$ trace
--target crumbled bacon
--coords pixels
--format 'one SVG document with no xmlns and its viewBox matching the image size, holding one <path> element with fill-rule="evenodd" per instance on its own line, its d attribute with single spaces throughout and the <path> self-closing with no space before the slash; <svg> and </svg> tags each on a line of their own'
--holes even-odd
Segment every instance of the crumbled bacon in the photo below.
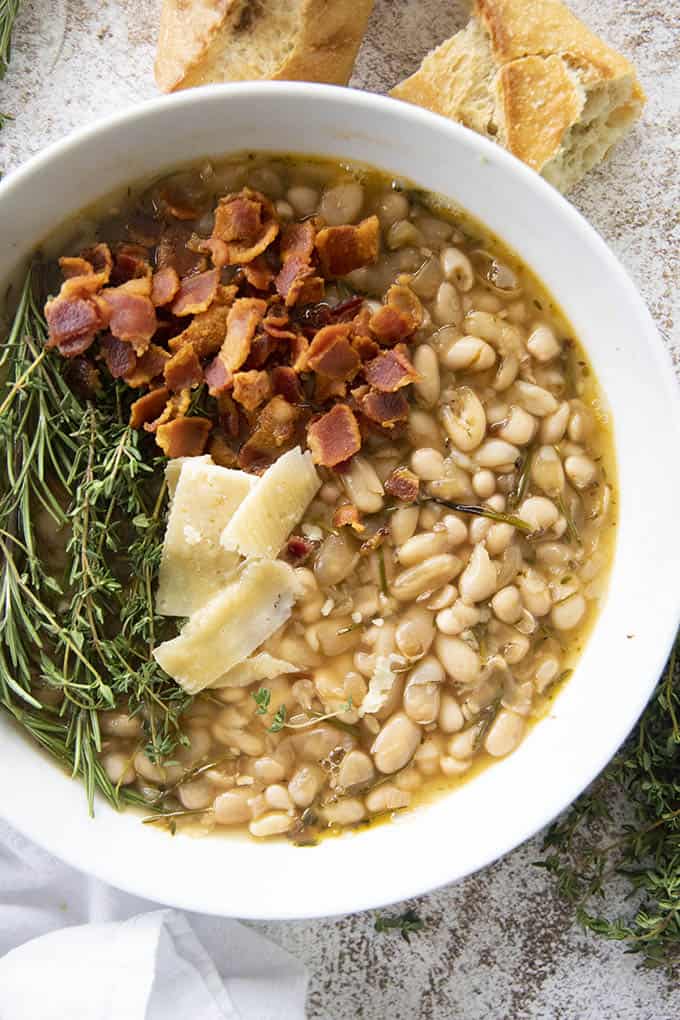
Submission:
<svg viewBox="0 0 680 1020">
<path fill-rule="evenodd" d="M 132 372 L 137 362 L 137 357 L 130 345 L 114 337 L 109 333 L 104 333 L 99 340 L 99 348 L 110 374 L 114 379 L 121 378 Z"/>
<path fill-rule="evenodd" d="M 255 370 L 238 372 L 233 376 L 233 399 L 248 411 L 253 411 L 272 396 L 272 388 L 270 378 L 267 372 Z"/>
<path fill-rule="evenodd" d="M 289 366 L 276 366 L 272 369 L 271 378 L 273 395 L 281 395 L 290 403 L 299 403 L 302 399 L 303 395 L 299 378 L 295 371 Z"/>
<path fill-rule="evenodd" d="M 280 348 L 282 342 L 278 339 L 266 333 L 262 333 L 254 337 L 252 341 L 248 358 L 244 364 L 247 369 L 257 369 L 262 368 L 273 353 Z"/>
<path fill-rule="evenodd" d="M 47 345 L 50 349 L 56 346 L 64 357 L 72 357 L 83 354 L 93 343 L 96 332 L 106 326 L 105 317 L 97 304 L 87 296 L 83 297 L 76 296 L 64 298 L 60 295 L 45 304 L 45 313 L 49 334 Z"/>
<path fill-rule="evenodd" d="M 171 394 L 161 412 L 157 418 L 144 424 L 145 430 L 149 432 L 156 432 L 159 427 L 168 422 L 185 416 L 189 409 L 191 401 L 191 392 L 188 388 L 177 393 Z"/>
<path fill-rule="evenodd" d="M 307 351 L 307 367 L 331 379 L 345 381 L 353 379 L 361 364 L 357 353 L 350 343 L 351 323 L 340 323 L 324 327 L 316 334 Z"/>
<path fill-rule="evenodd" d="M 216 397 L 222 394 L 231 388 L 233 384 L 233 375 L 226 367 L 219 354 L 205 367 L 204 374 L 205 381 L 208 385 L 210 395 Z"/>
<path fill-rule="evenodd" d="M 384 484 L 385 492 L 404 502 L 411 503 L 417 500 L 419 494 L 420 482 L 419 478 L 411 471 L 405 467 L 398 467 L 389 475 Z"/>
<path fill-rule="evenodd" d="M 217 395 L 218 417 L 219 423 L 221 427 L 229 436 L 236 437 L 239 432 L 239 411 L 230 393 L 225 392 Z"/>
<path fill-rule="evenodd" d="M 149 250 L 143 245 L 123 243 L 116 247 L 115 260 L 111 277 L 112 283 L 119 284 L 134 279 L 150 276 L 152 272 L 149 260 Z"/>
<path fill-rule="evenodd" d="M 356 269 L 375 262 L 379 253 L 379 222 L 376 216 L 370 216 L 356 226 L 348 225 L 323 228 L 317 235 L 315 243 L 324 276 L 331 278 L 344 276 Z"/>
<path fill-rule="evenodd" d="M 410 288 L 399 284 L 394 284 L 388 290 L 384 305 L 371 316 L 369 323 L 370 330 L 382 344 L 389 345 L 405 340 L 412 335 L 421 324 L 422 320 L 422 307 L 418 298 Z"/>
<path fill-rule="evenodd" d="M 362 362 L 366 362 L 375 358 L 380 353 L 380 346 L 368 336 L 360 335 L 352 337 L 352 344 Z"/>
<path fill-rule="evenodd" d="M 225 286 L 220 289 L 214 302 L 206 311 L 195 316 L 184 330 L 169 341 L 169 347 L 171 351 L 176 351 L 186 344 L 192 344 L 199 358 L 209 357 L 219 351 L 225 339 L 227 328 L 227 321 L 229 310 L 237 292 L 236 286 Z"/>
<path fill-rule="evenodd" d="M 231 447 L 223 434 L 217 431 L 213 431 L 210 438 L 207 451 L 214 463 L 220 466 L 228 468 L 233 468 L 237 466 L 238 462 L 237 455 Z"/>
<path fill-rule="evenodd" d="M 162 387 L 146 393 L 135 401 L 131 406 L 130 413 L 130 426 L 137 430 L 147 423 L 152 422 L 160 416 L 165 406 L 169 396 L 169 392 L 166 388 Z"/>
<path fill-rule="evenodd" d="M 171 303 L 175 297 L 180 287 L 180 282 L 179 277 L 173 266 L 165 266 L 152 275 L 151 301 L 157 307 L 167 305 Z"/>
<path fill-rule="evenodd" d="M 348 526 L 358 533 L 365 531 L 365 526 L 362 522 L 360 513 L 357 507 L 351 503 L 347 503 L 340 506 L 335 510 L 332 521 L 334 527 L 339 528 Z"/>
<path fill-rule="evenodd" d="M 347 394 L 347 382 L 340 380 L 331 378 L 317 372 L 314 377 L 314 404 L 321 405 L 330 400 L 337 399 L 343 400 Z"/>
<path fill-rule="evenodd" d="M 402 391 L 392 392 L 382 392 L 370 389 L 356 400 L 361 411 L 369 420 L 389 429 L 408 418 L 408 402 Z"/>
<path fill-rule="evenodd" d="M 115 337 L 131 344 L 136 354 L 142 354 L 148 347 L 157 327 L 156 311 L 150 299 L 151 281 L 146 279 L 135 279 L 116 287 L 103 290 L 100 299 L 110 311 L 110 330 Z"/>
<path fill-rule="evenodd" d="M 147 351 L 140 357 L 136 359 L 134 368 L 124 375 L 124 379 L 130 388 L 137 388 L 150 383 L 162 375 L 164 368 L 170 357 L 167 351 L 155 344 L 151 344 Z"/>
<path fill-rule="evenodd" d="M 234 302 L 229 311 L 227 319 L 227 331 L 219 356 L 228 370 L 232 372 L 240 368 L 247 359 L 255 332 L 266 311 L 266 302 L 256 298 L 239 298 Z"/>
<path fill-rule="evenodd" d="M 180 417 L 159 426 L 156 433 L 156 442 L 168 458 L 199 456 L 204 452 L 212 425 L 211 420 L 201 417 Z"/>
<path fill-rule="evenodd" d="M 163 370 L 166 385 L 173 392 L 188 388 L 195 388 L 203 382 L 203 369 L 192 345 L 185 345 L 166 361 Z"/>
<path fill-rule="evenodd" d="M 300 409 L 290 404 L 281 396 L 274 396 L 265 406 L 258 416 L 256 426 L 250 437 L 240 450 L 239 457 L 239 465 L 242 469 L 260 474 L 283 452 L 293 444 L 295 438 L 297 423 L 301 413 Z"/>
<path fill-rule="evenodd" d="M 390 350 L 384 351 L 364 366 L 364 374 L 368 384 L 378 390 L 385 392 L 393 392 L 418 380 L 420 377 L 407 355 L 406 348 L 400 345 Z"/>
<path fill-rule="evenodd" d="M 109 281 L 113 267 L 113 258 L 108 244 L 101 242 L 83 250 L 80 255 L 91 264 L 95 273 L 100 277 L 103 284 Z"/>
<path fill-rule="evenodd" d="M 90 275 L 94 273 L 94 267 L 89 261 L 81 257 L 61 257 L 58 259 L 60 268 L 65 279 L 70 279 L 74 277 Z"/>
<path fill-rule="evenodd" d="M 294 257 L 302 258 L 302 264 L 310 264 L 314 250 L 314 244 L 316 233 L 316 225 L 313 219 L 308 219 L 301 222 L 290 223 L 283 228 L 280 243 L 280 255 L 282 263 Z"/>
<path fill-rule="evenodd" d="M 245 264 L 251 262 L 269 246 L 279 233 L 279 226 L 271 202 L 260 193 L 244 188 L 241 192 L 221 198 L 215 212 L 215 221 L 211 237 L 203 243 L 203 248 L 211 253 L 214 265 L 219 268 L 229 265 Z"/>
<path fill-rule="evenodd" d="M 219 284 L 219 270 L 213 269 L 181 279 L 179 290 L 172 304 L 172 313 L 177 316 L 194 315 L 206 311 L 216 297 Z"/>
<path fill-rule="evenodd" d="M 361 436 L 358 423 L 351 409 L 345 404 L 336 404 L 331 410 L 309 425 L 307 431 L 307 441 L 315 463 L 328 467 L 332 467 L 347 460 L 357 453 L 361 447 Z"/>
<path fill-rule="evenodd" d="M 248 283 L 257 290 L 264 291 L 268 290 L 274 278 L 274 273 L 263 256 L 257 256 L 254 260 L 244 266 L 244 274 Z"/>
<path fill-rule="evenodd" d="M 288 540 L 286 547 L 286 551 L 287 559 L 292 563 L 298 566 L 306 561 L 314 548 L 314 543 L 303 537 L 298 535 L 292 535 Z"/>
</svg>

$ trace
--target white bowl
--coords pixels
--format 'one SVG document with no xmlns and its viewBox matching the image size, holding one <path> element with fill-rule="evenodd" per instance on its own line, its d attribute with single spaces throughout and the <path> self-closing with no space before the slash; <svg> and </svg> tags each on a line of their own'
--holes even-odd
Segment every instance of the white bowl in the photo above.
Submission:
<svg viewBox="0 0 680 1020">
<path fill-rule="evenodd" d="M 680 504 L 680 416 L 673 370 L 646 309 L 628 277 L 598 235 L 560 195 L 523 164 L 472 132 L 417 108 L 370 94 L 318 85 L 251 83 L 195 90 L 150 102 L 76 133 L 36 157 L 0 184 L 1 283 L 48 233 L 87 204 L 123 184 L 194 159 L 250 149 L 299 152 L 362 160 L 451 197 L 509 244 L 537 273 L 564 309 L 589 353 L 613 414 L 621 493 L 618 542 L 608 598 L 574 675 L 547 718 L 534 728 L 519 750 L 458 790 L 379 828 L 326 841 L 315 849 L 230 838 L 171 837 L 99 801 L 94 821 L 88 818 L 83 788 L 52 765 L 0 714 L 0 812 L 15 827 L 73 866 L 138 895 L 197 911 L 250 918 L 299 918 L 357 911 L 421 894 L 479 869 L 535 833 L 577 796 L 606 764 L 638 718 L 660 673 L 680 615 L 680 533 L 671 516 Z"/>
</svg>

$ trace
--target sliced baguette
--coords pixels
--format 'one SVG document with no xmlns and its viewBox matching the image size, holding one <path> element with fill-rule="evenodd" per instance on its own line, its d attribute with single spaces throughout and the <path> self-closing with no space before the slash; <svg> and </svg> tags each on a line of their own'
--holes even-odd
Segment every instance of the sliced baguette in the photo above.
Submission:
<svg viewBox="0 0 680 1020">
<path fill-rule="evenodd" d="M 468 26 L 427 55 L 417 72 L 393 88 L 390 95 L 428 108 L 460 122 L 503 145 L 564 192 L 570 189 L 596 164 L 603 159 L 638 117 L 646 100 L 632 64 L 597 37 L 558 0 L 475 0 Z"/>
<path fill-rule="evenodd" d="M 374 0 L 163 0 L 155 70 L 156 81 L 160 89 L 167 92 L 214 82 L 266 79 L 271 80 L 301 80 L 347 84 Z"/>
</svg>

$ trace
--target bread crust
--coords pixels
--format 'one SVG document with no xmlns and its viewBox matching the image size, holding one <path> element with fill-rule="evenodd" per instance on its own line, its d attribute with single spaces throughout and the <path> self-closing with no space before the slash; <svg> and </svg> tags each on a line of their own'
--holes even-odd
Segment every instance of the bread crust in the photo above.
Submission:
<svg viewBox="0 0 680 1020">
<path fill-rule="evenodd" d="M 632 64 L 597 37 L 559 0 L 475 0 L 468 26 L 427 56 L 416 73 L 393 88 L 390 94 L 441 113 L 497 141 L 565 191 L 608 151 L 607 137 L 619 137 L 640 113 L 645 98 Z M 583 120 L 584 128 L 592 131 L 597 103 L 603 108 L 608 103 L 618 119 L 615 129 L 605 119 L 595 155 L 569 153 L 573 128 Z"/>
<path fill-rule="evenodd" d="M 228 60 L 229 44 L 245 11 L 244 0 L 164 0 L 163 4 L 155 68 L 156 81 L 160 89 L 167 92 L 217 81 L 242 80 L 229 77 Z M 269 76 L 271 80 L 302 80 L 346 84 L 349 79 L 373 4 L 373 0 L 303 0 L 299 11 L 298 28 L 289 53 L 276 70 Z M 256 17 L 267 18 L 266 0 L 261 0 Z"/>
</svg>

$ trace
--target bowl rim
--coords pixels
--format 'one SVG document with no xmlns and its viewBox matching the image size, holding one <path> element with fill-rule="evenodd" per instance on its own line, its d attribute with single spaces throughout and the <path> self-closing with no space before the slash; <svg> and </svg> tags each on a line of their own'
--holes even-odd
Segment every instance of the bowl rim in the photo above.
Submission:
<svg viewBox="0 0 680 1020">
<path fill-rule="evenodd" d="M 595 228 L 555 189 L 531 169 L 491 141 L 439 115 L 389 97 L 342 87 L 312 83 L 274 82 L 247 82 L 205 86 L 166 96 L 156 97 L 81 127 L 39 152 L 0 181 L 0 207 L 12 201 L 14 191 L 42 174 L 51 163 L 96 140 L 100 134 L 136 121 L 152 121 L 157 113 L 169 107 L 181 109 L 212 102 L 226 102 L 232 97 L 268 97 L 275 101 L 292 102 L 311 95 L 346 113 L 359 106 L 378 118 L 386 111 L 407 123 L 422 123 L 456 143 L 476 150 L 482 158 L 490 158 L 546 202 L 552 204 L 580 242 L 588 244 L 600 260 L 607 275 L 628 297 L 644 326 L 644 338 L 672 414 L 671 428 L 680 439 L 680 393 L 669 354 L 639 292 L 622 266 Z M 649 682 L 640 685 L 637 699 L 629 695 L 630 709 L 625 721 L 608 729 L 605 744 L 588 752 L 588 767 L 566 779 L 543 812 L 543 820 L 537 823 L 533 817 L 498 841 L 495 847 L 452 878 L 439 875 L 433 880 L 403 874 L 394 898 L 331 896 L 328 903 L 305 907 L 305 911 L 267 911 L 266 904 L 238 915 L 249 919 L 294 919 L 333 916 L 377 907 L 430 892 L 484 868 L 530 838 L 564 810 L 599 774 L 633 728 L 648 702 L 665 663 L 680 620 L 680 585 L 677 594 L 658 610 L 664 622 L 657 630 L 658 639 L 656 655 L 649 657 Z M 133 875 L 121 877 L 106 859 L 94 860 L 72 842 L 66 847 L 56 834 L 32 825 L 25 816 L 16 817 L 2 805 L 0 815 L 26 836 L 74 867 L 132 894 L 187 909 L 226 916 L 223 906 L 206 901 L 199 904 L 181 890 L 171 891 L 150 881 L 147 873 L 141 881 Z"/>
</svg>

